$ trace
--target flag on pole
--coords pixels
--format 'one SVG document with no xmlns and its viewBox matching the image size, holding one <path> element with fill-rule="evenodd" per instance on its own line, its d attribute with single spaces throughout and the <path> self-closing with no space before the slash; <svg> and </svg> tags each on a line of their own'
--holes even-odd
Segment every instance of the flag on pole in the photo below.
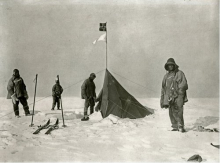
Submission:
<svg viewBox="0 0 220 163">
<path fill-rule="evenodd" d="M 106 31 L 106 23 L 100 23 L 99 31 Z"/>
<path fill-rule="evenodd" d="M 106 43 L 106 33 L 103 34 L 97 39 L 92 43 L 95 44 L 96 44 L 97 41 L 105 41 Z"/>
<path fill-rule="evenodd" d="M 36 82 L 36 76 L 33 81 L 35 84 Z"/>
</svg>

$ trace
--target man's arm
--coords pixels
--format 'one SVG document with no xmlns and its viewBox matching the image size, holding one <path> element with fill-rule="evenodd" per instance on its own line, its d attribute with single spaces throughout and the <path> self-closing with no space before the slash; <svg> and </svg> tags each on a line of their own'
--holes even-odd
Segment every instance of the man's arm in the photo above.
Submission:
<svg viewBox="0 0 220 163">
<path fill-rule="evenodd" d="M 61 85 L 60 86 L 60 89 L 61 93 L 60 91 L 61 95 L 63 93 L 63 89 Z"/>
<path fill-rule="evenodd" d="M 179 71 L 177 75 L 177 81 L 176 79 L 178 86 L 178 93 L 183 94 L 181 93 L 185 93 L 185 92 L 188 88 L 187 80 L 184 73 L 181 71 Z"/>
<path fill-rule="evenodd" d="M 52 94 L 54 97 L 55 93 L 55 84 L 52 88 Z"/>
<path fill-rule="evenodd" d="M 96 101 L 101 101 L 102 97 L 103 89 L 102 89 L 99 94 L 97 98 L 96 97 Z"/>
<path fill-rule="evenodd" d="M 166 86 L 166 76 L 168 75 L 165 75 L 162 81 L 161 95 L 161 96 L 164 95 L 165 90 Z"/>
<path fill-rule="evenodd" d="M 28 93 L 26 89 L 26 86 L 23 79 L 21 78 L 23 84 L 23 88 L 25 92 L 24 98 L 25 97 L 27 100 L 29 98 Z"/>
<path fill-rule="evenodd" d="M 26 88 L 26 86 L 23 79 L 21 78 L 23 84 L 23 88 L 26 92 L 27 91 Z"/>
<path fill-rule="evenodd" d="M 96 85 L 94 90 L 95 100 L 97 96 L 96 95 Z"/>
<path fill-rule="evenodd" d="M 81 94 L 82 98 L 87 99 L 86 90 L 87 86 L 86 85 L 86 80 L 85 80 L 81 87 Z"/>
<path fill-rule="evenodd" d="M 7 86 L 7 90 L 10 96 L 12 96 L 14 93 L 14 84 L 12 80 L 10 79 Z"/>
</svg>

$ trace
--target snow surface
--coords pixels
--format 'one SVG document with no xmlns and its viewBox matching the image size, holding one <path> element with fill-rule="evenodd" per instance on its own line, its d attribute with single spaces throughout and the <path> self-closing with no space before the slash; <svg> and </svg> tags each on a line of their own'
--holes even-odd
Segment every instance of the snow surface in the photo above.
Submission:
<svg viewBox="0 0 220 163">
<path fill-rule="evenodd" d="M 13 113 L 11 101 L 1 97 L 0 115 L 1 119 L 0 124 L 0 162 L 31 162 L 66 162 L 64 161 L 73 162 L 186 162 L 188 158 L 195 154 L 199 154 L 205 162 L 219 162 L 219 149 L 209 145 L 212 143 L 219 146 L 219 133 L 215 132 L 200 132 L 196 131 L 197 126 L 202 126 L 206 128 L 219 128 L 219 103 L 218 99 L 192 99 L 185 105 L 184 112 L 185 124 L 187 132 L 183 133 L 171 131 L 168 110 L 159 108 L 159 99 L 152 98 L 150 99 L 138 99 L 143 105 L 153 109 L 155 114 L 139 119 L 121 119 L 112 115 L 102 120 L 100 112 L 96 112 L 90 116 L 90 120 L 85 122 L 81 121 L 83 110 L 83 100 L 73 97 L 63 98 L 64 115 L 66 127 L 62 127 L 61 111 L 57 110 L 51 111 L 52 98 L 41 100 L 43 98 L 37 98 L 35 107 L 34 126 L 29 128 L 31 117 L 26 117 L 20 105 L 20 112 L 21 118 L 15 118 Z M 46 129 L 42 130 L 38 135 L 31 134 L 37 129 L 37 126 L 44 124 L 49 118 L 52 124 L 56 122 L 56 117 L 60 119 L 59 129 L 55 130 L 49 135 L 45 135 Z M 32 103 L 34 99 L 27 100 Z M 29 109 L 32 110 L 32 104 Z"/>
</svg>

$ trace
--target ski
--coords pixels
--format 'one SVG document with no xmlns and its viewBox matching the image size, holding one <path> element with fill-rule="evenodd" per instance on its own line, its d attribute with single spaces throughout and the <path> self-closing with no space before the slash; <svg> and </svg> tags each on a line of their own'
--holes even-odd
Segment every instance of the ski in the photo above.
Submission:
<svg viewBox="0 0 220 163">
<path fill-rule="evenodd" d="M 211 145 L 217 148 L 219 148 L 219 145 L 215 145 L 211 143 Z"/>
<path fill-rule="evenodd" d="M 58 117 L 54 125 L 51 125 L 45 134 L 50 134 L 51 132 L 52 131 L 59 128 L 58 123 L 59 125 L 59 120 Z"/>
<path fill-rule="evenodd" d="M 38 126 L 38 129 L 32 134 L 37 134 L 43 129 L 44 129 L 48 128 L 50 123 L 50 119 L 49 119 L 46 124 L 45 124 L 41 126 L 42 125 Z"/>
</svg>

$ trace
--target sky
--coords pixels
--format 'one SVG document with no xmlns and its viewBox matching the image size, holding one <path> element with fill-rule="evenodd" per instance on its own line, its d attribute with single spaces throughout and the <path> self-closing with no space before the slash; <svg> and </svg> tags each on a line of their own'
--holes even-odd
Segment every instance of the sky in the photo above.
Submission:
<svg viewBox="0 0 220 163">
<path fill-rule="evenodd" d="M 103 85 L 106 54 L 106 46 L 105 42 L 99 42 L 93 46 L 92 42 L 104 33 L 99 31 L 99 23 L 107 22 L 107 39 L 108 69 L 123 86 L 132 94 L 136 97 L 156 98 L 160 97 L 162 79 L 166 73 L 164 66 L 168 58 L 173 57 L 180 68 L 185 73 L 189 85 L 188 98 L 219 98 L 219 37 L 218 0 L 129 0 L 124 1 L 120 0 L 95 0 L 91 1 L 87 0 L 49 0 L 45 1 L 41 0 L 0 0 L 0 96 L 6 97 L 7 93 L 7 84 L 12 74 L 13 69 L 19 69 L 20 73 L 26 84 L 29 96 L 33 96 L 35 83 L 33 81 L 37 73 L 38 75 L 37 96 L 43 97 L 51 94 L 51 90 L 57 74 L 60 76 L 61 85 L 65 88 L 63 96 L 80 96 L 80 88 L 84 79 L 88 78 L 90 73 L 95 72 L 99 72 L 95 81 L 97 88 L 97 95 Z"/>
</svg>

